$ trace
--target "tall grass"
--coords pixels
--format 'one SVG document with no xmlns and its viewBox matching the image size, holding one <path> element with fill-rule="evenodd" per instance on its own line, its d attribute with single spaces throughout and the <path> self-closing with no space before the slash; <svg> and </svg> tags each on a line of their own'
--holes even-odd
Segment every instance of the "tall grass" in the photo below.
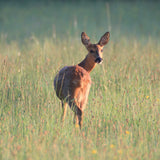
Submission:
<svg viewBox="0 0 160 160">
<path fill-rule="evenodd" d="M 27 42 L 21 50 L 16 43 L 8 44 L 4 42 L 0 46 L 0 50 L 2 50 L 0 72 L 1 76 L 0 83 L 0 104 L 1 102 L 0 115 L 1 119 L 0 124 L 0 137 L 1 159 L 73 159 L 77 158 L 84 159 L 157 159 L 160 155 L 159 133 L 160 91 L 160 68 L 159 64 L 160 58 L 158 54 L 160 46 L 151 40 L 145 45 L 138 44 L 136 40 L 132 43 L 128 42 L 124 39 L 124 41 L 117 43 L 110 41 L 104 52 L 104 64 L 97 66 L 91 74 L 93 82 L 89 98 L 88 106 L 85 111 L 84 126 L 81 132 L 72 124 L 73 116 L 72 112 L 68 110 L 65 124 L 63 128 L 60 121 L 61 109 L 59 101 L 56 96 L 53 87 L 53 80 L 58 68 L 61 68 L 64 64 L 68 65 L 81 60 L 81 54 L 86 52 L 79 42 L 68 42 L 66 47 L 65 42 L 61 44 L 57 42 L 53 43 L 52 39 L 46 41 L 42 45 L 36 38 L 31 42 Z"/>
<path fill-rule="evenodd" d="M 53 79 L 59 69 L 65 65 L 74 65 L 81 61 L 87 53 L 86 49 L 82 45 L 78 36 L 72 34 L 67 36 L 58 36 L 60 32 L 56 31 L 56 36 L 44 38 L 42 42 L 40 37 L 36 38 L 35 36 L 26 39 L 23 43 L 19 43 L 19 40 L 11 40 L 8 42 L 9 37 L 5 38 L 3 33 L 0 40 L 0 159 L 92 159 L 151 159 L 155 160 L 160 158 L 160 63 L 160 54 L 159 56 L 160 46 L 159 39 L 153 36 L 159 33 L 157 29 L 150 36 L 142 34 L 137 37 L 131 34 L 127 35 L 128 31 L 122 31 L 118 29 L 115 36 L 112 18 L 117 15 L 112 12 L 113 3 L 110 7 L 112 32 L 110 41 L 104 50 L 104 60 L 102 65 L 97 65 L 90 75 L 93 81 L 89 96 L 87 107 L 84 114 L 84 123 L 81 131 L 73 125 L 73 115 L 72 110 L 68 109 L 63 128 L 60 120 L 62 109 L 59 101 L 55 94 L 53 86 Z M 94 25 L 89 32 L 93 38 L 93 43 L 98 36 L 94 38 L 95 30 Z M 119 21 L 126 18 L 124 15 L 125 11 L 120 12 L 123 19 L 118 18 Z M 135 5 L 132 12 L 142 7 Z M 145 21 L 148 27 L 143 27 L 148 31 L 149 22 Z M 156 28 L 157 22 L 151 25 Z M 82 27 L 78 26 L 77 34 Z M 77 10 L 83 10 L 81 5 Z M 120 6 L 127 7 L 127 3 Z M 106 17 L 106 8 L 103 11 Z M 102 4 L 97 2 L 100 8 Z M 154 11 L 158 16 L 158 10 Z M 100 32 L 106 28 L 103 26 Z M 151 22 L 158 18 L 154 17 Z M 124 26 L 129 30 L 129 26 Z M 97 31 L 97 35 L 102 34 Z M 82 25 L 87 23 L 83 21 Z M 29 10 L 34 12 L 37 10 Z M 148 3 L 144 5 L 148 6 Z"/>
</svg>

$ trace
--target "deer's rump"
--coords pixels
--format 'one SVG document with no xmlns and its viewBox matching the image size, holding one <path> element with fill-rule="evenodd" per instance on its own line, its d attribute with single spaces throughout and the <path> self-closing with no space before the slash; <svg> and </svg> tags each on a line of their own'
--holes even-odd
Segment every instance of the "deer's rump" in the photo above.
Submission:
<svg viewBox="0 0 160 160">
<path fill-rule="evenodd" d="M 67 66 L 61 69 L 54 79 L 54 87 L 57 95 L 60 100 L 62 100 L 70 102 L 72 101 L 76 105 L 80 106 L 80 108 L 85 105 L 87 101 L 90 88 L 91 84 L 91 79 L 89 74 L 86 70 L 81 67 L 77 65 L 75 66 Z"/>
</svg>

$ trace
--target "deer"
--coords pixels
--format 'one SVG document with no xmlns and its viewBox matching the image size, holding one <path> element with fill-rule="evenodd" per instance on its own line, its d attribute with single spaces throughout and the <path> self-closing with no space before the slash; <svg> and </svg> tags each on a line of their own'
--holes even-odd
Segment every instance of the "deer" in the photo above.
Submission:
<svg viewBox="0 0 160 160">
<path fill-rule="evenodd" d="M 54 81 L 54 87 L 57 97 L 61 100 L 62 108 L 62 112 L 61 119 L 63 123 L 64 121 L 67 110 L 67 105 L 70 105 L 69 106 L 74 113 L 74 124 L 76 123 L 80 128 L 81 129 L 82 128 L 83 118 L 83 114 L 86 104 L 88 100 L 88 97 L 91 85 L 91 80 L 90 73 L 94 68 L 96 65 L 102 63 L 103 59 L 103 50 L 104 46 L 108 43 L 110 37 L 110 33 L 106 32 L 100 39 L 98 43 L 94 44 L 90 43 L 90 39 L 88 36 L 85 32 L 81 32 L 81 39 L 82 43 L 86 48 L 88 52 L 86 56 L 79 64 L 71 66 L 66 66 L 61 69 L 56 75 Z"/>
</svg>

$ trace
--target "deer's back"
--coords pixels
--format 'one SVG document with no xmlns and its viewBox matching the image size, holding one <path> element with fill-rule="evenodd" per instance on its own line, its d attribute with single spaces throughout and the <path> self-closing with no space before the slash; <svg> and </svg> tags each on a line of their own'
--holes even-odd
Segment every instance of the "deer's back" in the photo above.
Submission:
<svg viewBox="0 0 160 160">
<path fill-rule="evenodd" d="M 74 99 L 74 101 L 78 106 L 82 106 L 82 107 L 86 104 L 88 97 L 89 92 L 91 84 L 91 79 L 89 74 L 86 70 L 81 67 L 77 65 L 75 66 L 67 66 L 61 69 L 59 73 L 56 76 L 54 80 L 54 85 L 56 92 L 57 96 L 62 100 L 66 100 L 65 99 L 70 101 Z"/>
</svg>

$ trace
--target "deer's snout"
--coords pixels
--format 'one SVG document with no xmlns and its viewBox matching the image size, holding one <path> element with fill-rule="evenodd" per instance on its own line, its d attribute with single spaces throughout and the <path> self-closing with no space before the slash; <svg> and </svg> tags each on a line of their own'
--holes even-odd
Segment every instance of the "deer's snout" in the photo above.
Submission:
<svg viewBox="0 0 160 160">
<path fill-rule="evenodd" d="M 99 64 L 102 63 L 103 59 L 101 57 L 97 57 L 95 61 L 95 62 Z"/>
</svg>

